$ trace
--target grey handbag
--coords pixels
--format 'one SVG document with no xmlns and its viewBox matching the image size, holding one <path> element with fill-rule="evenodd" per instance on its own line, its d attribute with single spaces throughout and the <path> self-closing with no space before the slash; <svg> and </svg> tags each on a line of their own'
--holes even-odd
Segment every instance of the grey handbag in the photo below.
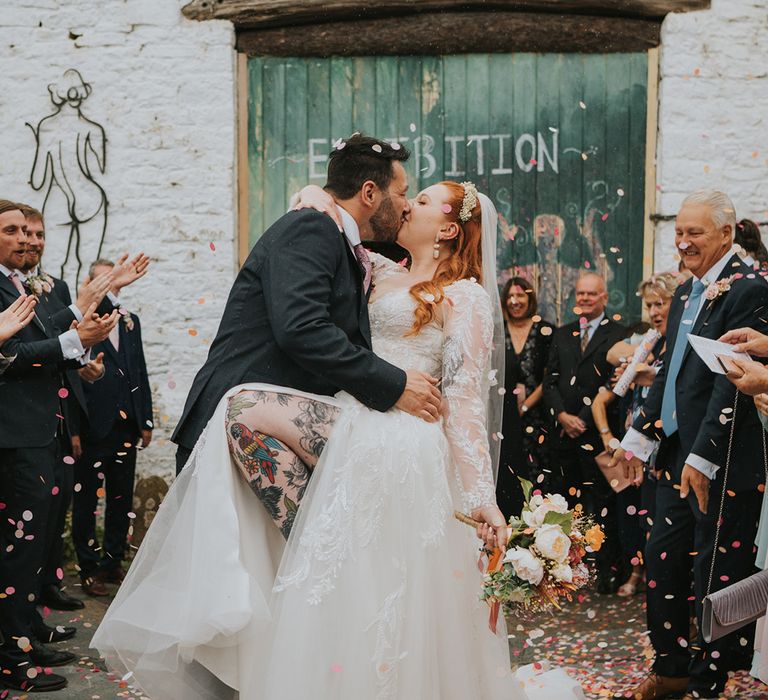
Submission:
<svg viewBox="0 0 768 700">
<path fill-rule="evenodd" d="M 703 601 L 702 626 L 702 634 L 705 641 L 709 643 L 745 626 L 765 615 L 768 607 L 768 569 L 762 571 L 713 593 L 710 593 L 714 569 L 714 563 L 718 548 L 720 530 L 723 514 L 730 457 L 736 414 L 736 404 L 734 404 L 731 431 L 725 468 L 723 489 L 716 529 L 713 554 L 706 596 Z M 766 450 L 766 432 L 762 431 L 764 466 L 768 479 L 768 458 Z"/>
</svg>

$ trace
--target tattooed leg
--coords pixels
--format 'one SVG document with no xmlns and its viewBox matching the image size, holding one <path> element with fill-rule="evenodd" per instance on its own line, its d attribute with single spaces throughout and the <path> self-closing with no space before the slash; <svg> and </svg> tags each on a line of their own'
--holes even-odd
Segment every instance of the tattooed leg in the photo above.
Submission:
<svg viewBox="0 0 768 700">
<path fill-rule="evenodd" d="M 322 452 L 338 413 L 337 407 L 320 402 L 290 395 L 258 391 L 243 391 L 230 399 L 226 428 L 232 456 L 240 472 L 267 509 L 276 525 L 287 539 L 299 505 L 304 494 L 311 472 Z"/>
</svg>

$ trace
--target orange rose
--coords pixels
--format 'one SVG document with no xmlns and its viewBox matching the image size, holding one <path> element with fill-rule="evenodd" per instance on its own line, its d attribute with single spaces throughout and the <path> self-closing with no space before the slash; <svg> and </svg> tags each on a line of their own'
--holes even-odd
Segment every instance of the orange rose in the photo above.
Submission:
<svg viewBox="0 0 768 700">
<path fill-rule="evenodd" d="M 606 536 L 599 525 L 595 525 L 585 532 L 585 539 L 588 546 L 595 552 L 600 550 Z"/>
</svg>

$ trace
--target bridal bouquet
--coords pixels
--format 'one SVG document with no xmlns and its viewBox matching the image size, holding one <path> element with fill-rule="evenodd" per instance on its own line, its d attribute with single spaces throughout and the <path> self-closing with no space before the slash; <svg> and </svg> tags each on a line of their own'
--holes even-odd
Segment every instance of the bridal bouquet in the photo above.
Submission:
<svg viewBox="0 0 768 700">
<path fill-rule="evenodd" d="M 591 578 L 591 571 L 584 560 L 586 553 L 599 551 L 605 538 L 602 528 L 578 506 L 570 511 L 566 498 L 558 494 L 531 495 L 533 484 L 520 478 L 523 487 L 525 504 L 519 517 L 511 517 L 509 521 L 509 538 L 506 553 L 496 550 L 489 553 L 489 563 L 484 577 L 481 598 L 489 604 L 491 611 L 490 625 L 494 632 L 500 607 L 508 614 L 513 613 L 519 617 L 554 608 L 559 609 L 562 599 L 571 600 L 574 592 L 586 586 Z"/>
</svg>

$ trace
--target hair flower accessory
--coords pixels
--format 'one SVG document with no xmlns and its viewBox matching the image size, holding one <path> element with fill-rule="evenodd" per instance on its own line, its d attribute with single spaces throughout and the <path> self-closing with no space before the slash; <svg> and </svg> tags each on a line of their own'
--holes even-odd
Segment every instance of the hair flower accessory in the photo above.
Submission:
<svg viewBox="0 0 768 700">
<path fill-rule="evenodd" d="M 463 182 L 462 186 L 464 189 L 464 196 L 458 218 L 463 224 L 471 218 L 472 212 L 478 201 L 478 193 L 475 185 L 471 182 Z"/>
</svg>

